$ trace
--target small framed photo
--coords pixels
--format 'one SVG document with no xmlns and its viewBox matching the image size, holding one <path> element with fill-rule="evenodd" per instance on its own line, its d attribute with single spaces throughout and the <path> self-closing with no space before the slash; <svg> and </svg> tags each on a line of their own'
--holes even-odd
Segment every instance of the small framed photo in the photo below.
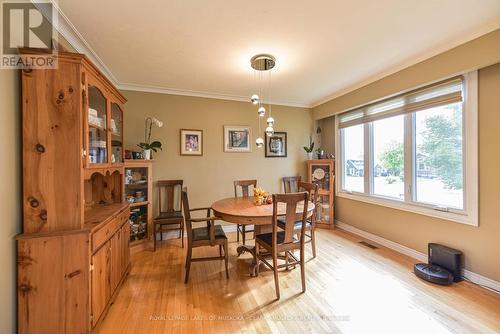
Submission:
<svg viewBox="0 0 500 334">
<path fill-rule="evenodd" d="M 265 141 L 265 157 L 287 157 L 287 132 L 274 132 L 273 136 L 268 136 L 264 133 Z"/>
<path fill-rule="evenodd" d="M 247 126 L 224 126 L 224 152 L 251 152 L 251 127 Z"/>
<path fill-rule="evenodd" d="M 203 130 L 181 129 L 180 132 L 180 154 L 187 156 L 203 156 Z"/>
</svg>

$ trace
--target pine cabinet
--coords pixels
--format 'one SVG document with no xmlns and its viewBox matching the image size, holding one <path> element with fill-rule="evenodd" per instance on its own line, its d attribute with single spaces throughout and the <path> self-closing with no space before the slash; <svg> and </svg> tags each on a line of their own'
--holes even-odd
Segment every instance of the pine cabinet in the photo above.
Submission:
<svg viewBox="0 0 500 334">
<path fill-rule="evenodd" d="M 18 320 L 20 333 L 89 333 L 96 329 L 130 268 L 129 227 L 130 207 L 124 200 L 123 108 L 126 99 L 84 55 L 59 52 L 57 69 L 25 69 L 21 71 L 22 93 L 23 149 L 23 234 L 17 236 L 18 268 Z M 39 52 L 36 50 L 22 49 L 25 54 Z"/>
</svg>

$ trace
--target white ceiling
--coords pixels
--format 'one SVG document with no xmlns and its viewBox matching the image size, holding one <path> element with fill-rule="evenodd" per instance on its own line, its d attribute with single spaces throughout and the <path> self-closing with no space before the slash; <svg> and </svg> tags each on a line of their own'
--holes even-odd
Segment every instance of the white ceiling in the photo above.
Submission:
<svg viewBox="0 0 500 334">
<path fill-rule="evenodd" d="M 279 104 L 312 106 L 451 48 L 500 27 L 500 0 L 319 0 L 311 1 L 271 0 L 267 1 L 199 0 L 138 1 L 134 0 L 58 0 L 61 10 L 115 78 L 120 88 L 232 99 L 247 99 L 256 90 L 249 61 L 255 53 L 272 53 L 278 60 L 272 76 L 272 102 Z"/>
</svg>

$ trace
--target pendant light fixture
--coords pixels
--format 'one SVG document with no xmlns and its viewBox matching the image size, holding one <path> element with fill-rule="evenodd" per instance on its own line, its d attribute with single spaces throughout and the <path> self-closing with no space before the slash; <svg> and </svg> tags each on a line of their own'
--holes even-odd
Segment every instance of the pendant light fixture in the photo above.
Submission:
<svg viewBox="0 0 500 334">
<path fill-rule="evenodd" d="M 263 102 L 265 94 L 263 86 L 264 86 L 263 72 L 268 72 L 268 86 L 266 98 L 268 102 L 268 116 L 266 121 L 267 125 L 265 130 L 266 136 L 272 136 L 274 133 L 274 125 L 275 121 L 271 114 L 272 110 L 271 101 L 271 70 L 274 68 L 276 60 L 274 56 L 267 54 L 258 54 L 251 58 L 251 66 L 254 70 L 254 80 L 258 80 L 258 86 L 259 94 L 253 94 L 250 99 L 252 104 L 258 105 L 257 114 L 258 114 L 259 130 L 259 135 L 261 132 L 261 120 L 266 114 L 266 109 Z M 259 136 L 256 140 L 256 146 L 260 148 L 264 146 L 264 139 Z"/>
</svg>

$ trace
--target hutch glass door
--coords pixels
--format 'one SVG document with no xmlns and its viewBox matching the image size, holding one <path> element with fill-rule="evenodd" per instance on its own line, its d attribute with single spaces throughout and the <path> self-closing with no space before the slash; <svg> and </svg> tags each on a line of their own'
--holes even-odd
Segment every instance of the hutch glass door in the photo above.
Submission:
<svg viewBox="0 0 500 334">
<path fill-rule="evenodd" d="M 107 117 L 106 108 L 107 102 L 102 92 L 96 86 L 89 86 L 88 91 L 88 145 L 89 153 L 88 151 L 89 163 L 94 164 L 102 164 L 107 163 Z"/>
<path fill-rule="evenodd" d="M 117 103 L 111 103 L 111 117 L 110 122 L 111 144 L 111 163 L 123 163 L 123 128 L 122 124 L 123 120 L 123 114 L 121 109 Z"/>
<path fill-rule="evenodd" d="M 334 195 L 330 192 L 331 186 L 330 182 L 334 182 L 331 179 L 331 166 L 328 164 L 315 164 L 311 166 L 311 176 L 312 182 L 318 184 L 319 188 L 319 193 L 317 207 L 317 216 L 316 218 L 319 223 L 329 224 L 331 219 L 331 210 L 332 212 L 330 196 Z"/>
</svg>

